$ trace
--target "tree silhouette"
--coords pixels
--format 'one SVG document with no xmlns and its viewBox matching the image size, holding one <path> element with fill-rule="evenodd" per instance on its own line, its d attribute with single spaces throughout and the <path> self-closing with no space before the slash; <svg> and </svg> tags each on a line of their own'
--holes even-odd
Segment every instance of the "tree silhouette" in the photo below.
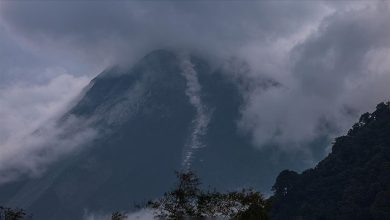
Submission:
<svg viewBox="0 0 390 220">
<path fill-rule="evenodd" d="M 117 211 L 118 212 L 114 212 L 112 215 L 111 220 L 124 220 L 128 217 L 126 215 Z"/>
<path fill-rule="evenodd" d="M 22 209 L 16 209 L 0 206 L 0 220 L 20 220 L 26 217 L 26 212 Z"/>
<path fill-rule="evenodd" d="M 158 217 L 166 219 L 179 219 L 194 218 L 198 219 L 220 217 L 228 217 L 234 219 L 251 219 L 264 220 L 268 219 L 267 212 L 268 205 L 266 201 L 260 193 L 250 189 L 245 189 L 235 192 L 220 193 L 215 190 L 204 191 L 199 188 L 200 184 L 199 178 L 191 171 L 186 172 L 176 172 L 178 182 L 172 191 L 165 193 L 163 197 L 157 200 L 148 202 L 148 206 L 156 211 L 155 213 Z"/>
<path fill-rule="evenodd" d="M 192 171 L 183 173 L 177 172 L 176 171 L 176 175 L 179 181 L 175 188 L 171 192 L 165 193 L 163 197 L 159 200 L 154 202 L 150 202 L 149 205 L 151 207 L 159 210 L 158 216 L 164 218 L 177 219 L 181 219 L 187 216 L 196 216 L 196 205 L 197 199 L 200 195 L 199 187 L 200 183 L 199 179 Z"/>
</svg>

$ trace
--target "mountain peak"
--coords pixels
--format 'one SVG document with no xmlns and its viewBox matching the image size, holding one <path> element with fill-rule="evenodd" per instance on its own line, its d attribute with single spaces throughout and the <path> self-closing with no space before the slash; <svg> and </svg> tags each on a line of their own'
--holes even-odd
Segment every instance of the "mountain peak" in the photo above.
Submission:
<svg viewBox="0 0 390 220">
<path fill-rule="evenodd" d="M 135 72 L 139 72 L 140 68 L 158 68 L 162 65 L 166 65 L 178 62 L 178 56 L 173 52 L 168 50 L 162 49 L 158 49 L 150 52 L 144 56 L 139 60 L 134 65 L 130 67 L 126 66 L 114 65 L 105 69 L 96 77 L 91 81 L 95 82 L 102 79 L 119 77 L 123 75 L 133 74 Z"/>
<path fill-rule="evenodd" d="M 160 49 L 151 52 L 142 58 L 131 68 L 124 68 L 117 66 L 112 67 L 105 70 L 94 79 L 92 80 L 91 84 L 84 97 L 73 109 L 71 113 L 78 115 L 89 115 L 94 111 L 100 110 L 104 107 L 114 106 L 124 100 L 128 100 L 137 94 L 143 97 L 152 91 L 160 90 L 176 87 L 176 89 L 183 91 L 185 90 L 185 80 L 181 75 L 181 71 L 180 61 L 176 54 L 167 50 Z M 138 97 L 137 100 L 142 98 Z"/>
</svg>

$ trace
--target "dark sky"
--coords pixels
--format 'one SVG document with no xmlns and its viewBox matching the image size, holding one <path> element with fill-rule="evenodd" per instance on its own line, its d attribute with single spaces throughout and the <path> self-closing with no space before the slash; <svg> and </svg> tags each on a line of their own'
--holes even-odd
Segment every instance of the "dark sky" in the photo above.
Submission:
<svg viewBox="0 0 390 220">
<path fill-rule="evenodd" d="M 238 123 L 238 128 L 252 135 L 255 146 L 261 149 L 269 142 L 279 143 L 280 150 L 303 150 L 307 143 L 322 135 L 333 137 L 344 133 L 363 112 L 373 110 L 377 102 L 388 100 L 390 89 L 390 14 L 388 1 L 366 1 L 249 1 L 82 1 L 0 1 L 0 166 L 6 166 L 14 155 L 26 152 L 23 158 L 25 167 L 34 167 L 36 161 L 28 156 L 29 151 L 25 143 L 29 142 L 29 134 L 43 123 L 61 113 L 67 105 L 95 75 L 110 65 L 119 64 L 130 65 L 151 50 L 163 48 L 197 53 L 211 60 L 217 66 L 231 57 L 236 57 L 248 63 L 250 70 L 245 77 L 252 79 L 268 77 L 280 83 L 280 87 L 267 90 L 254 86 L 245 94 L 246 102 L 242 108 L 242 118 Z"/>
</svg>

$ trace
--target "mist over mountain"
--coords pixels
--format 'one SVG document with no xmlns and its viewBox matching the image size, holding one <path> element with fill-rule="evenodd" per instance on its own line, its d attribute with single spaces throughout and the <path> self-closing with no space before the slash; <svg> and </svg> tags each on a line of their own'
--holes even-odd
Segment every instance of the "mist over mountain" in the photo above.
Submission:
<svg viewBox="0 0 390 220">
<path fill-rule="evenodd" d="M 132 211 L 132 204 L 159 197 L 173 184 L 175 170 L 194 170 L 206 187 L 210 185 L 222 191 L 251 187 L 269 196 L 279 172 L 285 169 L 294 170 L 298 173 L 315 165 L 329 154 L 334 138 L 346 133 L 363 112 L 373 112 L 377 103 L 388 101 L 390 92 L 390 3 L 382 0 L 358 1 L 175 1 L 60 1 L 0 1 L 0 205 L 25 208 L 39 219 L 80 219 L 86 214 L 93 216 L 105 215 L 115 210 Z M 317 171 L 309 175 L 290 173 L 299 180 L 297 195 L 301 198 L 286 199 L 288 207 L 297 207 L 293 212 L 279 203 L 278 207 L 284 212 L 299 216 L 306 210 L 300 202 L 327 204 L 335 201 L 319 193 L 325 203 L 305 197 L 315 193 L 302 190 L 305 184 L 314 189 L 317 182 L 306 180 L 318 175 Z M 355 190 L 340 184 L 337 193 L 343 194 L 345 190 Z M 351 169 L 338 159 L 353 160 L 337 156 L 336 164 Z M 311 219 L 311 213 L 320 208 L 309 206 L 307 218 Z M 360 158 L 364 155 L 347 152 Z M 345 177 L 356 178 L 348 173 Z M 355 165 L 364 170 L 365 166 Z M 331 207 L 333 214 L 337 208 Z"/>
<path fill-rule="evenodd" d="M 23 207 L 40 219 L 79 219 L 87 212 L 111 212 L 115 210 L 130 210 L 132 205 L 160 196 L 174 182 L 174 171 L 191 169 L 198 173 L 204 182 L 223 190 L 236 189 L 245 186 L 258 188 L 265 192 L 269 191 L 274 178 L 281 169 L 289 167 L 302 168 L 304 156 L 279 153 L 271 149 L 260 151 L 254 147 L 249 137 L 238 130 L 237 123 L 240 117 L 240 109 L 244 101 L 242 84 L 238 84 L 236 79 L 222 68 L 212 69 L 206 60 L 196 56 L 162 50 L 157 50 L 148 54 L 129 69 L 118 67 L 109 68 L 92 80 L 70 110 L 57 120 L 54 126 L 60 128 L 72 122 L 72 126 L 68 126 L 55 137 L 66 140 L 85 137 L 74 150 L 66 151 L 44 171 L 32 178 L 25 176 L 0 187 L 0 203 L 13 207 Z M 49 149 L 72 149 L 70 143 L 49 142 Z M 265 90 L 279 85 L 271 80 L 265 79 L 261 84 Z M 93 131 L 93 136 L 82 136 L 85 129 Z M 47 132 L 47 128 L 39 130 L 37 134 Z M 42 151 L 43 155 L 50 156 L 46 151 Z"/>
<path fill-rule="evenodd" d="M 222 2 L 187 2 L 170 1 L 158 2 L 93 2 L 67 1 L 45 2 L 0 2 L 0 117 L 1 121 L 0 142 L 0 183 L 14 180 L 24 175 L 35 177 L 40 175 L 52 162 L 69 153 L 83 148 L 79 142 L 94 137 L 97 131 L 93 128 L 79 133 L 78 137 L 63 139 L 62 130 L 72 131 L 83 117 L 67 117 L 66 128 L 55 126 L 55 120 L 75 104 L 67 104 L 101 71 L 115 75 L 126 72 L 146 54 L 157 48 L 168 48 L 172 51 L 184 51 L 206 60 L 212 72 L 220 71 L 232 76 L 233 85 L 238 85 L 242 100 L 237 121 L 239 133 L 247 136 L 254 147 L 266 151 L 278 151 L 282 154 L 299 155 L 306 167 L 313 165 L 329 151 L 324 144 L 347 130 L 363 111 L 371 111 L 375 104 L 386 99 L 389 92 L 388 55 L 389 45 L 389 8 L 387 2 L 375 1 L 331 2 L 327 1 L 305 2 L 270 1 Z M 199 120 L 195 126 L 200 133 L 204 134 L 212 113 L 203 104 L 194 108 Z M 187 90 L 190 95 L 200 93 L 195 79 L 191 88 Z M 247 64 L 243 71 L 242 65 L 224 65 L 235 59 Z M 263 88 L 266 80 L 276 82 L 278 86 Z M 94 123 L 94 117 L 87 119 L 82 124 Z M 54 145 L 73 145 L 69 147 L 50 148 Z M 193 79 L 190 69 L 185 80 Z M 193 139 L 193 144 L 199 141 L 197 134 Z M 192 106 L 198 102 L 196 98 L 191 101 Z M 38 135 L 33 135 L 37 129 L 42 131 Z M 115 70 L 106 67 L 115 65 Z"/>
</svg>

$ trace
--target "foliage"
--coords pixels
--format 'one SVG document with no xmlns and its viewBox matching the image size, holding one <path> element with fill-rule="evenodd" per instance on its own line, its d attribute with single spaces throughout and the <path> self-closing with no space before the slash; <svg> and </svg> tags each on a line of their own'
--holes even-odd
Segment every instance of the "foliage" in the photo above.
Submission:
<svg viewBox="0 0 390 220">
<path fill-rule="evenodd" d="M 240 191 L 223 193 L 217 192 L 215 189 L 211 191 L 204 191 L 199 188 L 200 184 L 199 178 L 192 172 L 177 172 L 176 174 L 179 181 L 176 186 L 172 191 L 165 193 L 163 197 L 157 200 L 149 202 L 148 206 L 156 210 L 156 216 L 166 219 L 176 219 L 195 218 L 200 219 L 218 217 L 228 217 L 234 219 L 256 219 L 261 220 L 268 219 L 266 207 L 268 207 L 266 201 L 260 193 L 253 190 L 244 189 Z"/>
<path fill-rule="evenodd" d="M 124 214 L 119 212 L 116 212 L 112 213 L 112 215 L 111 220 L 124 220 L 128 217 Z"/>
<path fill-rule="evenodd" d="M 377 106 L 376 112 L 363 114 L 360 119 L 346 135 L 336 139 L 330 154 L 313 169 L 309 169 L 301 174 L 291 171 L 284 171 L 280 173 L 273 188 L 274 192 L 272 212 L 272 219 L 279 220 L 291 219 L 312 220 L 328 219 L 349 220 L 381 220 L 390 219 L 390 107 L 389 103 L 382 103 Z"/>
<path fill-rule="evenodd" d="M 182 218 L 186 216 L 196 216 L 196 207 L 197 199 L 201 194 L 199 187 L 200 183 L 199 179 L 193 172 L 189 172 L 183 173 L 176 172 L 177 177 L 179 182 L 176 188 L 170 192 L 164 194 L 163 198 L 159 200 L 154 202 L 150 202 L 150 207 L 160 210 L 158 216 L 161 217 L 174 219 L 178 219 Z"/>
<path fill-rule="evenodd" d="M 0 220 L 20 220 L 26 217 L 26 213 L 23 209 L 19 209 L 4 207 L 0 206 Z"/>
</svg>

